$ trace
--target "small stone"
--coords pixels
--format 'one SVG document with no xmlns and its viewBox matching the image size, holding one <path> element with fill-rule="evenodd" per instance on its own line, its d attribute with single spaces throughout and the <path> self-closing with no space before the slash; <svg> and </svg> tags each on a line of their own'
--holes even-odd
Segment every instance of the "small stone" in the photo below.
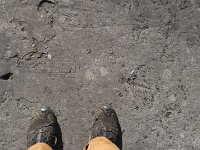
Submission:
<svg viewBox="0 0 200 150">
<path fill-rule="evenodd" d="M 135 72 L 135 70 L 132 70 L 130 73 L 130 75 L 133 75 Z"/>
<path fill-rule="evenodd" d="M 170 95 L 169 98 L 170 103 L 171 102 L 175 102 L 176 101 L 176 97 L 174 95 Z"/>
<path fill-rule="evenodd" d="M 183 138 L 185 137 L 185 134 L 184 133 L 180 133 L 180 137 Z"/>
<path fill-rule="evenodd" d="M 104 76 L 108 74 L 108 72 L 106 68 L 104 67 L 100 67 L 100 69 L 99 69 L 101 73 L 102 76 Z"/>
<path fill-rule="evenodd" d="M 23 0 L 22 3 L 22 4 L 26 4 L 27 2 L 27 0 Z"/>
<path fill-rule="evenodd" d="M 47 57 L 49 58 L 47 59 L 52 59 L 52 55 L 50 54 L 49 53 Z"/>
</svg>

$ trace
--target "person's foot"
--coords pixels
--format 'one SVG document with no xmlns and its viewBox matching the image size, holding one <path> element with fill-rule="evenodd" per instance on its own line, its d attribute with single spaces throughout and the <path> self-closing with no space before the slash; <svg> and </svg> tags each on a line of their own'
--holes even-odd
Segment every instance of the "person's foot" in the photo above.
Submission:
<svg viewBox="0 0 200 150">
<path fill-rule="evenodd" d="M 58 122 L 57 124 L 57 119 L 54 113 L 50 108 L 46 107 L 42 108 L 41 108 L 39 112 L 38 112 L 36 116 L 35 116 L 31 119 L 27 135 L 27 147 L 29 147 L 37 143 L 45 143 L 47 144 L 53 148 L 57 145 L 57 139 L 58 141 L 57 134 L 57 128 Z"/>
<path fill-rule="evenodd" d="M 96 137 L 101 136 L 105 137 L 111 141 L 115 144 L 117 145 L 117 140 L 118 142 L 121 132 L 121 130 L 117 115 L 116 114 L 115 110 L 109 107 L 105 106 L 103 106 L 96 114 L 95 116 L 93 125 L 91 131 L 92 129 L 91 137 L 90 135 L 90 140 Z"/>
</svg>

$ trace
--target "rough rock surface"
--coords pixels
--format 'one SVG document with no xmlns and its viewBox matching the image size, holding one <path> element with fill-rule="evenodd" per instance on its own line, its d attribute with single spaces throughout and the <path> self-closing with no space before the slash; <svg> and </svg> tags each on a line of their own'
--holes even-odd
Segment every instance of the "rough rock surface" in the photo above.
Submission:
<svg viewBox="0 0 200 150">
<path fill-rule="evenodd" d="M 97 108 L 103 105 L 111 105 L 117 111 L 123 132 L 123 150 L 200 150 L 200 100 L 199 96 L 200 84 L 200 0 L 53 0 L 49 1 L 33 0 L 0 0 L 0 103 L 0 150 L 19 150 L 26 149 L 26 131 L 28 127 L 29 120 L 34 112 L 44 105 L 52 107 L 55 111 L 59 121 L 63 135 L 64 149 L 74 150 L 81 149 L 87 143 L 93 114 Z"/>
</svg>

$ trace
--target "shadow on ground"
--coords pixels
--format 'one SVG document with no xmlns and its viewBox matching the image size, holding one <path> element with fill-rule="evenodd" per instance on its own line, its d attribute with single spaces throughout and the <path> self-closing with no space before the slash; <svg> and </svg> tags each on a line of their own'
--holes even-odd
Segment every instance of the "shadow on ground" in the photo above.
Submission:
<svg viewBox="0 0 200 150">
<path fill-rule="evenodd" d="M 55 148 L 55 150 L 63 150 L 64 149 L 63 146 L 62 134 L 60 126 L 58 122 L 57 123 L 56 127 L 57 135 L 57 139 L 58 137 L 57 142 L 57 144 Z"/>
<path fill-rule="evenodd" d="M 117 141 L 117 145 L 120 150 L 122 150 L 123 146 L 122 134 L 121 127 L 119 124 L 120 132 L 120 133 L 117 139 L 119 139 Z"/>
</svg>

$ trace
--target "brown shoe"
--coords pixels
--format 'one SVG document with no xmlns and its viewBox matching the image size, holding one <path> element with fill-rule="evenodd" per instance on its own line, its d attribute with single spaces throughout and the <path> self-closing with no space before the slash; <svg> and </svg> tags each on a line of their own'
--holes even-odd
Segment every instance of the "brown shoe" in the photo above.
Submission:
<svg viewBox="0 0 200 150">
<path fill-rule="evenodd" d="M 117 142 L 119 139 L 121 135 L 121 130 L 117 115 L 116 114 L 115 110 L 106 106 L 103 106 L 96 114 L 94 120 L 94 122 L 92 128 L 92 132 L 90 138 L 90 140 L 94 138 L 99 136 L 103 136 L 110 140 L 111 141 L 115 144 L 118 145 Z"/>
<path fill-rule="evenodd" d="M 41 108 L 39 112 L 38 112 L 36 116 L 35 116 L 31 119 L 27 135 L 27 147 L 29 147 L 39 142 L 41 143 L 45 143 L 54 148 L 56 147 L 58 138 L 57 137 L 57 128 L 58 122 L 57 124 L 57 119 L 54 113 L 50 108 L 46 107 L 45 108 Z"/>
</svg>

